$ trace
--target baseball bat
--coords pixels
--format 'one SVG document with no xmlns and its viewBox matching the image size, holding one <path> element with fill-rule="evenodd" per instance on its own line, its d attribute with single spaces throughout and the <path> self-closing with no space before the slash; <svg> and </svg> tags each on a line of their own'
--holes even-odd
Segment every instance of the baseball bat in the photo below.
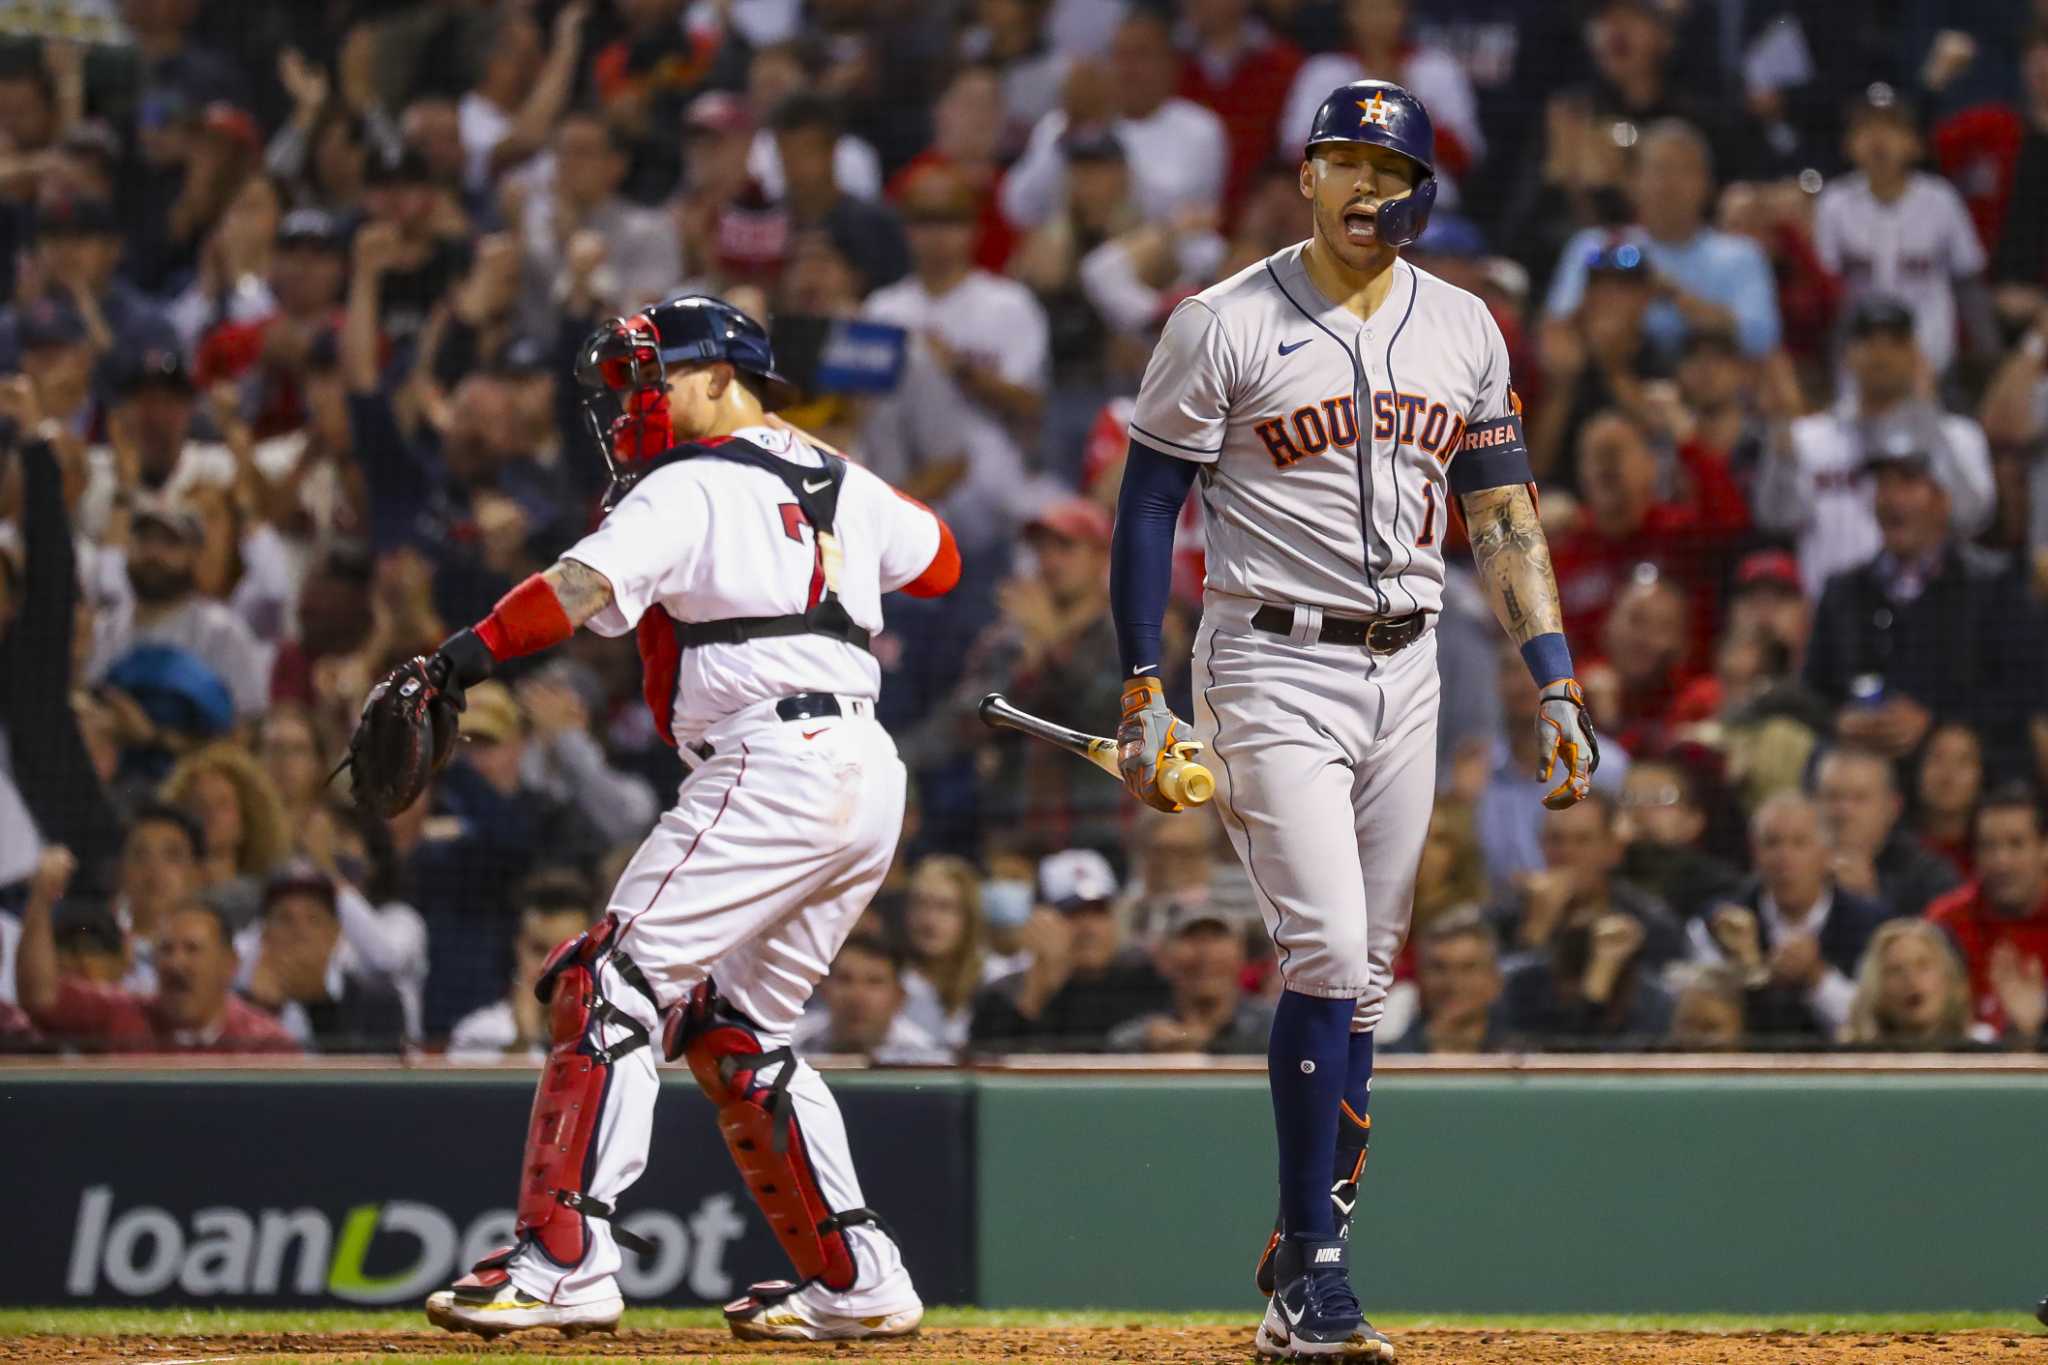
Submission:
<svg viewBox="0 0 2048 1365">
<path fill-rule="evenodd" d="M 1081 756 L 1121 781 L 1115 740 L 1091 735 L 1049 721 L 1018 709 L 999 693 L 989 693 L 981 701 L 978 709 L 981 720 L 992 728 L 1010 728 Z M 1208 768 L 1196 760 L 1202 746 L 1194 741 L 1176 745 L 1170 757 L 1162 764 L 1158 782 L 1161 792 L 1174 802 L 1186 806 L 1198 806 L 1212 799 L 1216 781 Z"/>
</svg>

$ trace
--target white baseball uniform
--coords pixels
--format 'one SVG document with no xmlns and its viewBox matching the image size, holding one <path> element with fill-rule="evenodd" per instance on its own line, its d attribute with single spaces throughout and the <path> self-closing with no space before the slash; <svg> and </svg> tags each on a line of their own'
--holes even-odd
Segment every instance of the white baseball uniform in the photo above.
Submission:
<svg viewBox="0 0 2048 1365">
<path fill-rule="evenodd" d="M 1444 568 L 1441 549 L 1451 491 L 1491 486 L 1481 477 L 1496 450 L 1522 451 L 1504 341 L 1480 299 L 1402 261 L 1396 264 L 1390 294 L 1368 320 L 1323 296 L 1305 272 L 1302 244 L 1284 250 L 1180 304 L 1151 358 L 1130 427 L 1134 442 L 1199 464 L 1207 541 L 1204 619 L 1195 643 L 1196 732 L 1213 753 L 1222 818 L 1256 888 L 1288 990 L 1356 1001 L 1355 1030 L 1376 1025 L 1410 916 L 1414 878 L 1434 797 L 1438 676 L 1429 618 L 1440 608 Z M 1395 620 L 1421 613 L 1421 635 L 1392 653 L 1320 640 L 1326 622 L 1350 617 Z M 1252 623 L 1262 605 L 1282 609 L 1285 635 Z M 1464 451 L 1464 480 L 1452 477 L 1453 456 Z"/>
<path fill-rule="evenodd" d="M 624 871 L 609 900 L 619 945 L 651 986 L 659 1008 L 604 961 L 599 984 L 606 999 L 659 1039 L 663 1015 L 709 975 L 721 996 L 753 1022 L 766 1050 L 781 1045 L 892 861 L 904 811 L 906 774 L 889 735 L 873 717 L 880 671 L 871 653 L 838 639 L 804 633 L 683 651 L 669 722 L 692 768 L 666 812 Z M 587 623 L 599 635 L 624 635 L 657 609 L 682 622 L 801 613 L 812 602 L 823 561 L 787 485 L 767 470 L 704 456 L 649 472 L 592 533 L 563 555 L 604 575 L 615 600 Z M 873 632 L 882 628 L 881 594 L 913 581 L 930 566 L 942 541 L 937 517 L 861 467 L 848 465 L 834 521 L 836 591 L 855 623 Z M 655 1050 L 643 1046 L 618 1060 L 604 1097 L 588 1194 L 613 1204 L 645 1167 L 657 1081 Z M 789 1090 L 822 1191 L 835 1210 L 864 1206 L 837 1106 L 818 1073 L 799 1060 Z M 591 1219 L 589 1253 L 568 1272 L 525 1252 L 508 1267 L 518 1288 L 556 1304 L 571 1305 L 613 1298 L 620 1255 L 609 1222 Z M 874 1225 L 847 1230 L 859 1270 L 855 1287 L 824 1306 L 850 1317 L 895 1311 L 916 1300 L 892 1239 Z M 736 435 L 797 464 L 825 465 L 819 453 L 784 431 L 762 427 Z M 842 713 L 787 721 L 776 711 L 779 700 L 803 693 L 832 694 Z M 630 1036 L 618 1025 L 603 1025 L 608 1048 Z"/>
</svg>

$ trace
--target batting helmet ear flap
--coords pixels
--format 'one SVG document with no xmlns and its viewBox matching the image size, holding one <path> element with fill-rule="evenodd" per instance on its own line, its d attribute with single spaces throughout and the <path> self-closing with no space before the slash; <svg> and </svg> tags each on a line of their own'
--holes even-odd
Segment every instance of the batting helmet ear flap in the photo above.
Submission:
<svg viewBox="0 0 2048 1365">
<path fill-rule="evenodd" d="M 1422 235 L 1437 197 L 1438 183 L 1433 174 L 1424 174 L 1410 194 L 1381 202 L 1376 212 L 1375 232 L 1388 246 L 1401 247 L 1411 245 Z"/>
</svg>

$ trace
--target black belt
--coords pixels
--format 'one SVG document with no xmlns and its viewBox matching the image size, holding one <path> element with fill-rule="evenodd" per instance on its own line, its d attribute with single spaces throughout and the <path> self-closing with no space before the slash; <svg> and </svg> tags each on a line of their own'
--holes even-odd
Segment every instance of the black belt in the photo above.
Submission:
<svg viewBox="0 0 2048 1365">
<path fill-rule="evenodd" d="M 1427 613 L 1418 611 L 1399 617 L 1357 618 L 1324 615 L 1316 641 L 1322 643 L 1364 647 L 1377 654 L 1394 654 L 1422 637 L 1427 624 Z M 1260 606 L 1252 618 L 1252 625 L 1260 631 L 1291 637 L 1294 627 L 1294 609 L 1276 604 Z"/>
<path fill-rule="evenodd" d="M 776 704 L 776 713 L 782 721 L 799 721 L 827 717 L 840 717 L 844 711 L 837 697 L 828 693 L 803 693 L 782 698 Z M 708 761 L 716 753 L 714 745 L 702 741 L 682 746 L 701 761 Z"/>
</svg>

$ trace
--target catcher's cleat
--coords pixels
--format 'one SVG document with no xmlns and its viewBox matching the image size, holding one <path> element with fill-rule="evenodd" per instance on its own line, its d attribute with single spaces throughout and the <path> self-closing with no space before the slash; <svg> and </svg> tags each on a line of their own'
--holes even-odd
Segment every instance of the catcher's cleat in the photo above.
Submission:
<svg viewBox="0 0 2048 1365">
<path fill-rule="evenodd" d="M 1391 1365 L 1396 1359 L 1394 1344 L 1365 1320 L 1349 1279 L 1345 1242 L 1283 1237 L 1273 1257 L 1279 1288 L 1270 1299 L 1256 1338 L 1256 1353 L 1263 1358 L 1295 1361 L 1331 1358 Z"/>
<path fill-rule="evenodd" d="M 2036 1306 L 2035 1314 L 2037 1318 L 2044 1326 L 2048 1326 L 2048 1297 L 2044 1297 Z"/>
<path fill-rule="evenodd" d="M 1338 1133 L 1331 1196 L 1336 1234 L 1340 1240 L 1348 1240 L 1359 1187 L 1366 1164 L 1371 1130 L 1370 1117 L 1355 1115 L 1348 1104 L 1339 1102 Z M 1275 1285 L 1273 1258 L 1281 1238 L 1280 1221 L 1276 1215 L 1275 1226 L 1255 1268 L 1255 1281 L 1260 1292 L 1269 1297 L 1274 1293 Z"/>
<path fill-rule="evenodd" d="M 424 1305 L 429 1323 L 450 1331 L 472 1333 L 488 1341 L 509 1332 L 545 1327 L 556 1328 L 568 1337 L 616 1330 L 624 1307 L 619 1297 L 566 1307 L 551 1305 L 516 1288 L 502 1265 L 490 1265 L 489 1260 L 448 1288 L 431 1294 Z"/>
<path fill-rule="evenodd" d="M 801 1286 L 789 1281 L 769 1281 L 751 1285 L 746 1295 L 724 1306 L 724 1316 L 733 1335 L 741 1340 L 824 1341 L 902 1338 L 916 1333 L 922 1318 L 923 1305 L 914 1299 L 907 1306 L 893 1311 L 852 1317 L 833 1312 L 813 1300 L 830 1294 L 821 1287 Z"/>
</svg>

